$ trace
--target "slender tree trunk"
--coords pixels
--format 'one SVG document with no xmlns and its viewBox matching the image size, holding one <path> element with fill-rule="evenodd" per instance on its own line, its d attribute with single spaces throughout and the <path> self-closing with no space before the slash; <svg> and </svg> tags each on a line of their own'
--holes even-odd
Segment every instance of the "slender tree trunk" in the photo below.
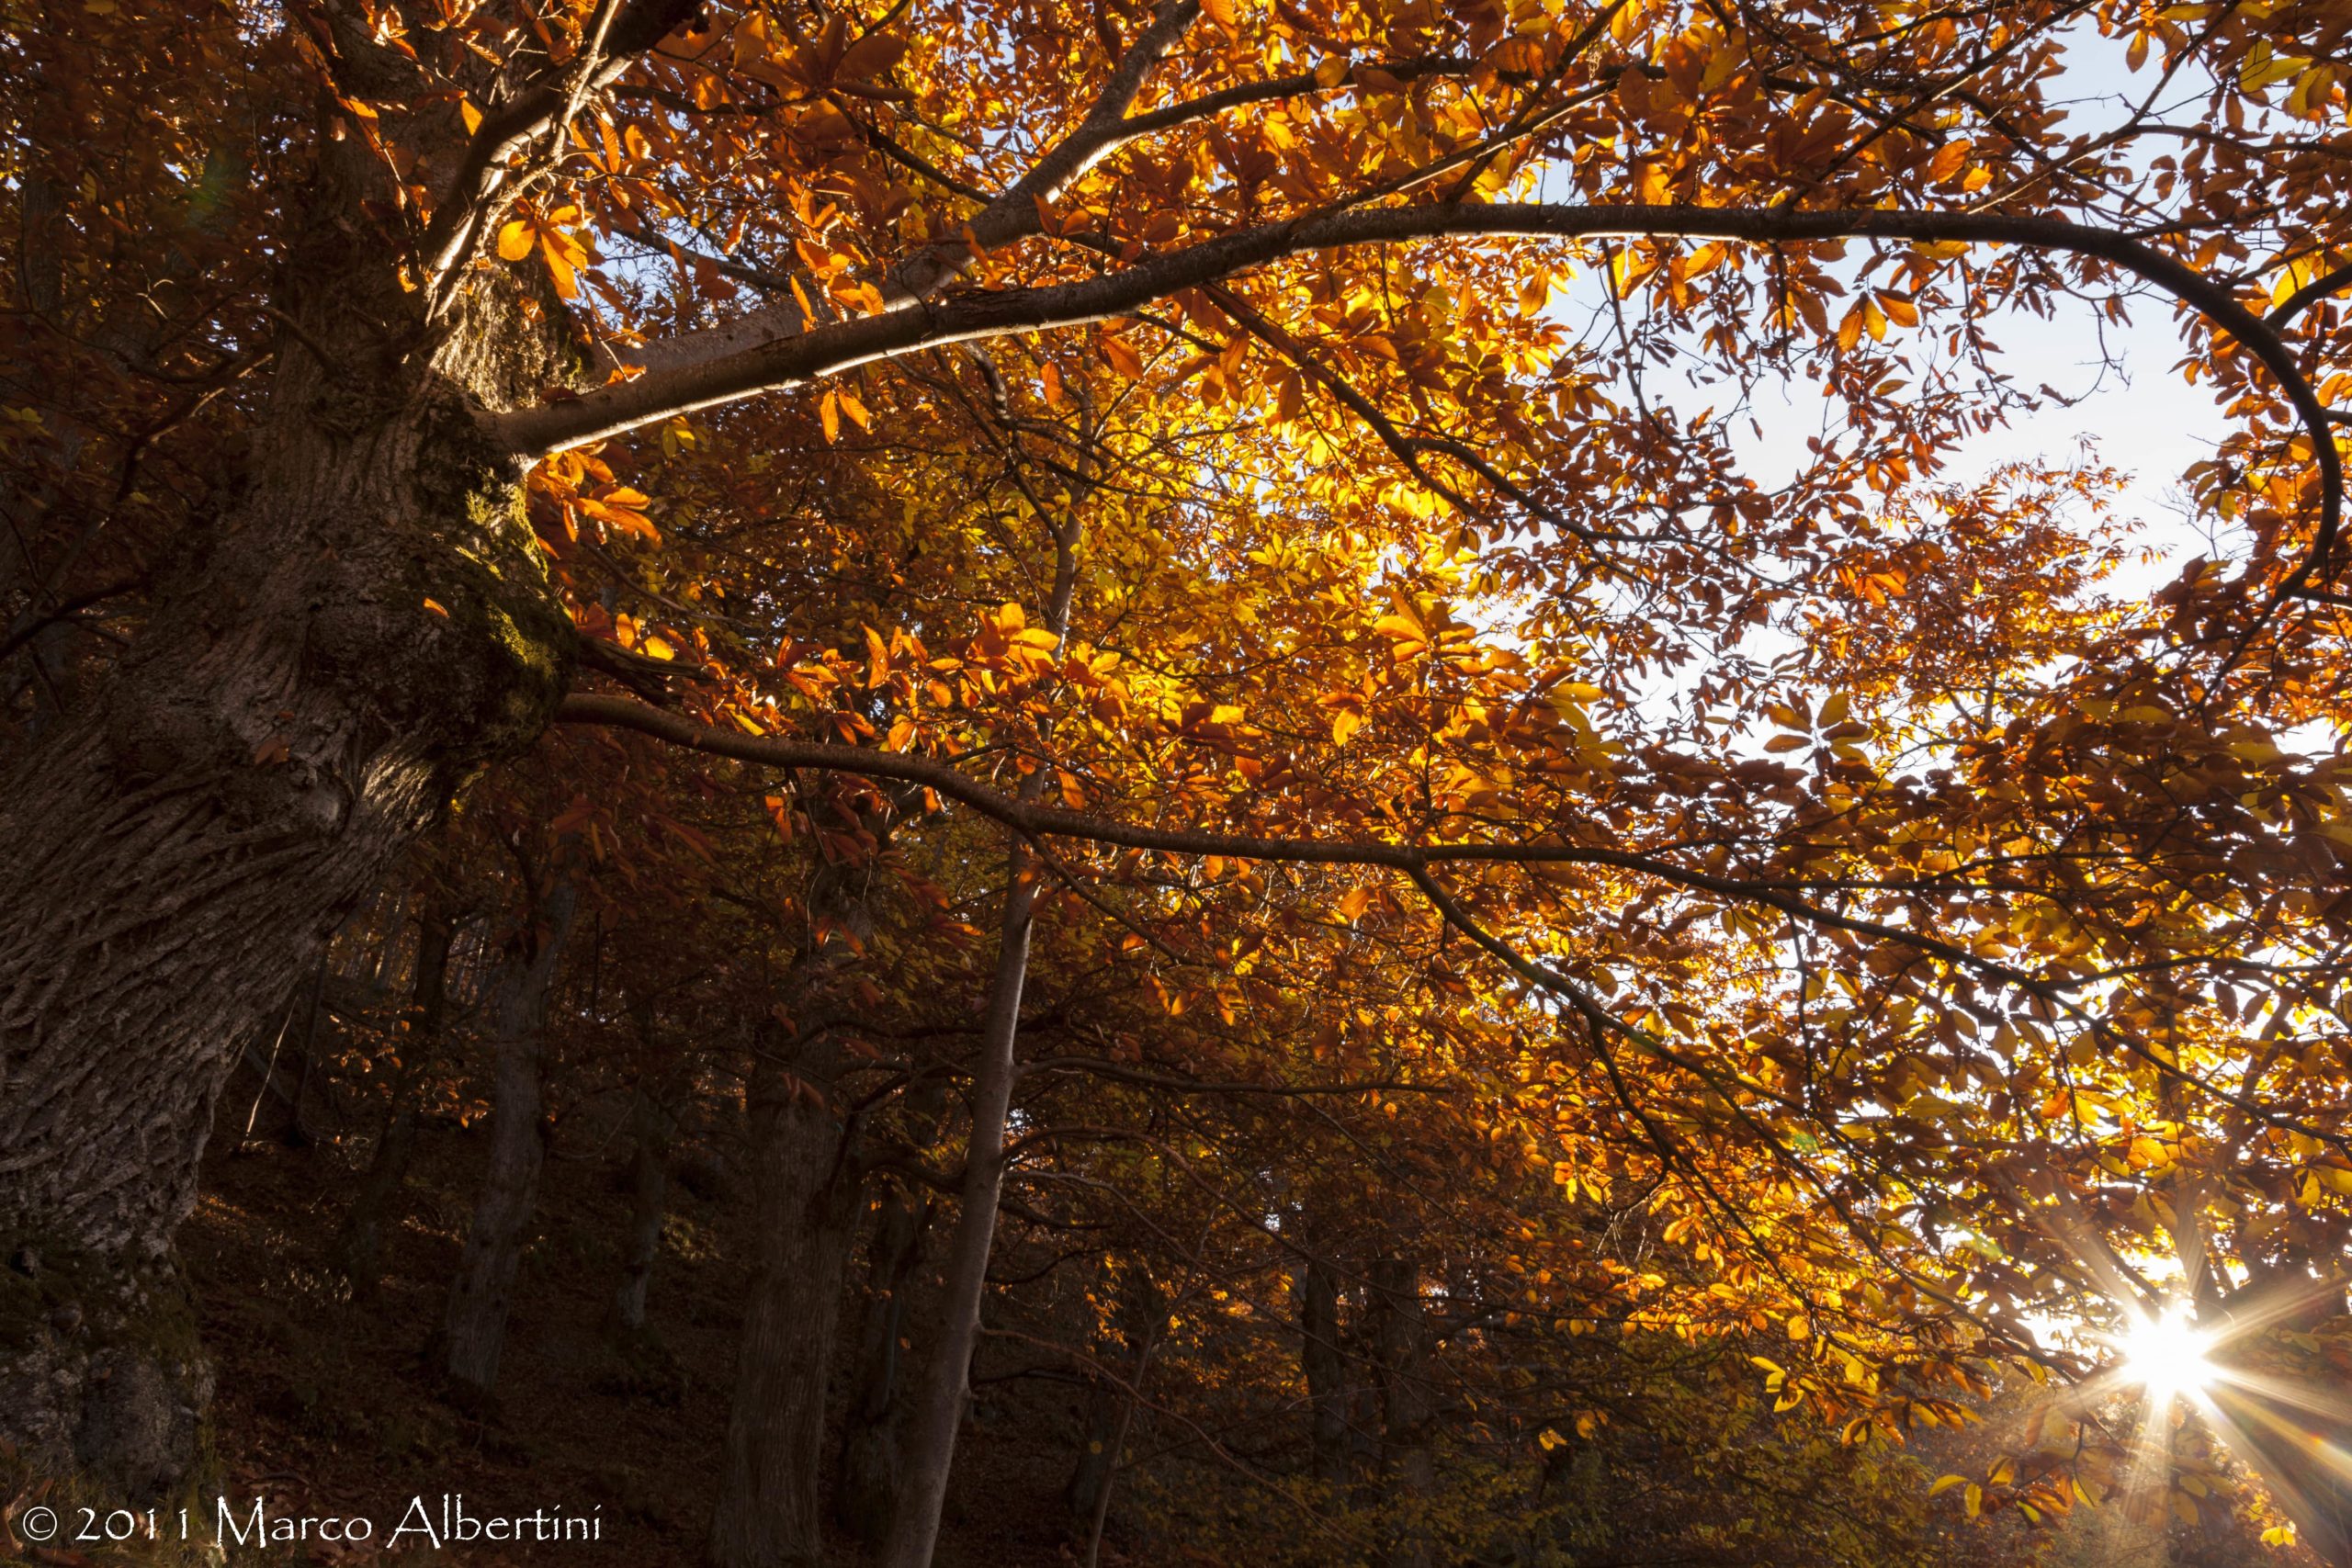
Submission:
<svg viewBox="0 0 2352 1568">
<path fill-rule="evenodd" d="M 969 1365 L 977 1339 L 1002 1179 L 1004 1130 L 1017 1070 L 1015 1054 L 1020 1008 L 1026 977 L 1035 893 L 1025 855 L 1017 850 L 1011 858 L 1010 881 L 1000 931 L 1000 949 L 971 1094 L 972 1116 L 958 1213 L 945 1258 L 946 1287 L 939 1336 L 915 1406 L 904 1494 L 881 1552 L 884 1568 L 929 1568 L 956 1442 L 968 1394 Z"/>
<path fill-rule="evenodd" d="M 1409 1506 L 1435 1491 L 1434 1455 L 1430 1447 L 1435 1409 L 1429 1368 L 1429 1330 L 1416 1270 L 1409 1259 L 1391 1255 L 1374 1263 L 1371 1284 L 1377 1294 L 1379 1325 L 1378 1347 L 1382 1373 L 1382 1450 L 1392 1497 L 1408 1504 L 1406 1525 L 1385 1558 L 1389 1568 L 1430 1568 L 1433 1551 Z"/>
<path fill-rule="evenodd" d="M 708 1555 L 717 1568 L 813 1568 L 823 1557 L 819 1479 L 823 1457 L 828 1365 L 855 1229 L 859 1173 L 829 1090 L 837 1065 L 835 1045 L 820 1037 L 786 1063 L 765 1062 L 753 1086 L 752 1127 L 757 1256 L 741 1344 Z"/>
<path fill-rule="evenodd" d="M 882 1568 L 929 1568 L 966 1403 L 1004 1170 L 1004 1131 L 1018 1069 L 1015 1053 L 1036 897 L 1035 862 L 1018 844 L 1008 856 L 1006 899 L 1000 926 L 1000 946 L 970 1096 L 971 1122 L 957 1219 L 947 1246 L 945 1294 L 939 1337 L 913 1409 L 910 1450 L 901 1503 L 881 1551 Z M 1044 621 L 1059 647 L 1069 629 L 1082 534 L 1074 512 L 1052 530 L 1057 566 Z M 1020 799 L 1040 799 L 1053 771 L 1039 766 L 1021 783 Z"/>
<path fill-rule="evenodd" d="M 447 1305 L 444 1327 L 444 1370 L 460 1397 L 486 1404 L 493 1396 L 515 1278 L 536 1205 L 536 1190 L 546 1155 L 542 1120 L 542 1063 L 548 996 L 577 906 L 571 886 L 560 883 L 537 908 L 519 963 L 504 976 L 493 1010 L 495 1079 L 488 1167 Z"/>
<path fill-rule="evenodd" d="M 1346 1407 L 1345 1364 L 1340 1347 L 1340 1292 L 1330 1266 L 1318 1258 L 1306 1261 L 1299 1276 L 1302 1341 L 1302 1367 L 1310 1409 L 1310 1461 L 1314 1478 L 1337 1492 L 1348 1483 L 1350 1436 Z"/>
<path fill-rule="evenodd" d="M 1166 1303 L 1157 1284 L 1144 1269 L 1136 1267 L 1121 1281 L 1117 1319 L 1112 1332 L 1100 1337 L 1095 1353 L 1098 1364 L 1117 1360 L 1127 1365 L 1125 1386 L 1099 1374 L 1091 1380 L 1080 1447 L 1063 1499 L 1077 1519 L 1087 1528 L 1090 1543 L 1098 1543 L 1137 1388 L 1166 1321 Z"/>
<path fill-rule="evenodd" d="M 656 1094 L 640 1086 L 634 1094 L 631 1115 L 634 1146 L 631 1158 L 631 1208 L 623 1250 L 621 1277 L 608 1309 L 610 1327 L 625 1339 L 644 1332 L 650 1280 L 658 1253 L 667 1210 L 669 1158 L 676 1124 L 675 1113 Z"/>
<path fill-rule="evenodd" d="M 422 918 L 412 999 L 400 1037 L 400 1056 L 383 1130 L 330 1252 L 332 1265 L 346 1279 L 355 1301 L 372 1303 L 379 1291 L 384 1235 L 403 1188 L 415 1146 L 418 1111 L 425 1081 L 440 1057 L 446 1024 L 449 954 L 454 934 L 454 920 L 439 901 L 428 898 Z"/>
<path fill-rule="evenodd" d="M 858 1359 L 843 1428 L 834 1495 L 834 1517 L 854 1539 L 870 1543 L 883 1537 L 894 1514 L 902 1480 L 900 1371 L 909 1295 L 922 1258 L 932 1210 L 928 1196 L 908 1184 L 892 1188 L 884 1200 L 869 1249 L 868 1280 L 858 1335 Z"/>
</svg>

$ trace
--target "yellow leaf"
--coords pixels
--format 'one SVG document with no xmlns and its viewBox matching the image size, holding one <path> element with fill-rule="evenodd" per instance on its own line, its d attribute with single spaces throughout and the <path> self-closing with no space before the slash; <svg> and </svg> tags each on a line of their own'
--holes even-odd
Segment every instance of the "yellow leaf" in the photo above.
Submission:
<svg viewBox="0 0 2352 1568">
<path fill-rule="evenodd" d="M 836 442 L 839 437 L 841 420 L 838 392 L 828 389 L 820 402 L 820 421 L 825 440 L 829 445 Z"/>
<path fill-rule="evenodd" d="M 483 118 L 482 113 L 468 99 L 461 99 L 459 108 L 467 134 L 471 135 L 479 130 Z"/>
<path fill-rule="evenodd" d="M 1358 919 L 1368 907 L 1373 896 L 1372 889 L 1366 886 L 1358 886 L 1350 889 L 1340 899 L 1338 907 L 1342 918 L 1351 922 Z"/>
<path fill-rule="evenodd" d="M 1343 709 L 1335 714 L 1332 722 L 1332 738 L 1335 745 L 1344 745 L 1363 726 L 1364 718 L 1360 713 Z"/>
<path fill-rule="evenodd" d="M 502 258 L 510 262 L 520 261 L 527 257 L 534 246 L 535 239 L 531 227 L 525 220 L 515 219 L 501 227 L 498 243 L 498 252 Z"/>
</svg>

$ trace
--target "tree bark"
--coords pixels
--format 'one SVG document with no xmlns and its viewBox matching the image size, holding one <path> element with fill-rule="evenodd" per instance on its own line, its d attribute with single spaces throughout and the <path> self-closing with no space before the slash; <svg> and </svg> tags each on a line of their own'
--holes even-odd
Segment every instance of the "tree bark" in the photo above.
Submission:
<svg viewBox="0 0 2352 1568">
<path fill-rule="evenodd" d="M 1078 1522 L 1087 1529 L 1090 1559 L 1098 1548 L 1115 1474 L 1141 1381 L 1166 1321 L 1167 1306 L 1157 1283 L 1141 1267 L 1131 1267 L 1121 1282 L 1116 1321 L 1109 1333 L 1099 1336 L 1094 1356 L 1098 1366 L 1125 1363 L 1125 1384 L 1099 1374 L 1091 1381 L 1081 1444 L 1063 1497 Z"/>
<path fill-rule="evenodd" d="M 425 1080 L 440 1057 L 446 1026 L 448 962 L 456 924 L 438 900 L 428 900 L 423 912 L 411 1005 L 400 1038 L 400 1056 L 383 1131 L 330 1252 L 331 1265 L 345 1278 L 355 1301 L 371 1303 L 379 1292 L 383 1235 L 402 1190 L 415 1145 L 418 1111 Z"/>
<path fill-rule="evenodd" d="M 141 635 L 110 672 L 0 766 L 0 1440 L 136 1497 L 159 1495 L 190 1473 L 210 1382 L 173 1251 L 219 1095 L 236 1054 L 316 961 L 328 934 L 443 809 L 458 780 L 535 738 L 566 687 L 573 637 L 521 509 L 522 460 L 484 433 L 481 417 L 574 373 L 548 311 L 521 309 L 527 284 L 485 273 L 450 318 L 429 328 L 396 271 L 401 246 L 364 205 L 392 194 L 375 156 L 354 138 L 323 145 L 313 210 L 292 221 L 272 316 L 289 323 L 236 487 L 160 570 Z"/>
<path fill-rule="evenodd" d="M 843 1427 L 834 1495 L 834 1517 L 854 1540 L 877 1542 L 889 1528 L 902 1482 L 901 1427 L 904 1411 L 900 1377 L 909 1295 L 922 1259 L 932 1211 L 929 1196 L 909 1184 L 893 1187 L 884 1200 L 869 1247 L 867 1288 L 858 1332 L 858 1358 Z"/>
<path fill-rule="evenodd" d="M 545 1158 L 541 1074 L 548 996 L 576 909 L 576 896 L 569 884 L 559 884 L 534 911 L 518 961 L 503 979 L 493 1010 L 495 1078 L 489 1162 L 444 1319 L 444 1370 L 459 1398 L 486 1404 L 492 1398 L 511 1307 L 512 1291 L 535 1210 L 537 1187 Z"/>
<path fill-rule="evenodd" d="M 855 1226 L 860 1174 L 829 1089 L 838 1066 L 837 1047 L 820 1036 L 783 1061 L 764 1058 L 752 1094 L 757 1259 L 741 1337 L 708 1556 L 717 1568 L 812 1568 L 822 1560 L 822 1522 L 818 1484 L 823 1457 L 828 1367 Z"/>
</svg>

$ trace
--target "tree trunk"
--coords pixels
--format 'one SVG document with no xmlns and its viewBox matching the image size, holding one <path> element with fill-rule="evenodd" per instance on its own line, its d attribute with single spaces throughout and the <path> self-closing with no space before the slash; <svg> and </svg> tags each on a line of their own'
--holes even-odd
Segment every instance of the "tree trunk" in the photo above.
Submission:
<svg viewBox="0 0 2352 1568">
<path fill-rule="evenodd" d="M 162 1494 L 190 1474 L 210 1381 L 174 1253 L 217 1100 L 235 1055 L 316 961 L 328 934 L 443 808 L 460 777 L 529 744 L 564 692 L 573 637 L 521 509 L 522 462 L 485 434 L 481 417 L 572 375 L 576 357 L 521 298 L 537 285 L 485 272 L 449 318 L 429 329 L 397 272 L 403 243 L 368 213 L 393 194 L 379 160 L 356 137 L 323 144 L 312 209 L 291 225 L 272 318 L 284 323 L 266 405 L 247 437 L 240 482 L 161 570 L 139 637 L 114 668 L 0 765 L 0 1439 L 138 1498 Z"/>
<path fill-rule="evenodd" d="M 1079 1523 L 1087 1529 L 1091 1557 L 1098 1541 L 1140 1382 L 1166 1321 L 1167 1308 L 1158 1284 L 1141 1267 L 1131 1267 L 1121 1282 L 1117 1320 L 1111 1332 L 1099 1336 L 1094 1354 L 1098 1367 L 1120 1367 L 1125 1385 L 1099 1373 L 1091 1380 L 1081 1445 L 1063 1498 Z"/>
<path fill-rule="evenodd" d="M 1340 1347 L 1338 1284 L 1329 1264 L 1317 1258 L 1306 1262 L 1300 1274 L 1302 1365 L 1310 1410 L 1310 1457 L 1312 1476 L 1337 1494 L 1348 1483 L 1350 1438 L 1346 1406 L 1345 1364 Z"/>
<path fill-rule="evenodd" d="M 411 1004 L 400 1038 L 400 1055 L 383 1131 L 330 1252 L 331 1265 L 346 1279 L 355 1301 L 370 1303 L 379 1293 L 384 1234 L 403 1187 L 415 1145 L 418 1111 L 425 1080 L 441 1055 L 447 1012 L 448 964 L 455 922 L 437 900 L 428 900 L 423 913 Z"/>
<path fill-rule="evenodd" d="M 902 1499 L 882 1549 L 883 1568 L 929 1568 L 968 1392 L 969 1365 L 977 1340 L 1002 1179 L 1004 1132 L 1017 1070 L 1014 1054 L 1030 946 L 1035 892 L 1025 856 L 1017 850 L 1010 858 L 1010 881 L 1000 931 L 1000 949 L 971 1094 L 972 1115 L 958 1213 L 945 1260 L 946 1286 L 939 1335 L 914 1411 L 910 1457 Z"/>
<path fill-rule="evenodd" d="M 675 1113 L 654 1094 L 640 1085 L 634 1095 L 631 1116 L 634 1146 L 631 1158 L 631 1209 L 623 1249 L 621 1277 L 607 1312 L 609 1327 L 626 1340 L 644 1332 L 650 1280 L 666 1219 L 669 1156 L 676 1124 Z"/>
<path fill-rule="evenodd" d="M 505 975 L 493 1008 L 495 1069 L 489 1162 L 444 1320 L 444 1370 L 460 1398 L 487 1404 L 493 1395 L 515 1277 L 536 1206 L 536 1191 L 545 1156 L 541 1074 L 548 996 L 577 906 L 571 886 L 560 883 L 534 911 L 518 963 Z"/>
<path fill-rule="evenodd" d="M 868 1284 L 859 1330 L 857 1364 L 844 1425 L 835 1485 L 834 1514 L 845 1531 L 859 1541 L 876 1542 L 887 1530 L 895 1511 L 902 1479 L 900 1375 L 909 1295 L 922 1258 L 933 1207 L 927 1195 L 907 1184 L 893 1188 L 885 1198 L 869 1248 Z"/>
<path fill-rule="evenodd" d="M 1408 1259 L 1391 1255 L 1374 1262 L 1370 1283 L 1377 1295 L 1379 1323 L 1378 1348 L 1382 1376 L 1382 1455 L 1392 1499 L 1404 1505 L 1402 1527 L 1385 1559 L 1388 1568 L 1430 1568 L 1433 1552 L 1412 1506 L 1435 1491 L 1434 1456 L 1430 1447 L 1435 1409 L 1429 1372 L 1429 1331 L 1416 1269 Z"/>
<path fill-rule="evenodd" d="M 964 1410 L 1004 1172 L 1004 1132 L 1018 1068 L 1015 1055 L 1036 899 L 1035 863 L 1018 844 L 1007 857 L 1007 883 L 998 955 L 970 1095 L 971 1121 L 957 1219 L 949 1242 L 940 1335 L 912 1414 L 911 1450 L 901 1503 L 882 1548 L 881 1568 L 929 1568 Z M 1056 555 L 1055 580 L 1045 608 L 1045 626 L 1060 648 L 1069 629 L 1082 533 L 1073 513 L 1050 530 Z M 1032 803 L 1041 797 L 1053 771 L 1040 766 L 1023 780 L 1018 796 Z"/>
<path fill-rule="evenodd" d="M 823 1557 L 819 1482 L 823 1455 L 828 1367 L 855 1226 L 860 1175 L 829 1089 L 838 1066 L 836 1046 L 820 1037 L 784 1063 L 764 1058 L 752 1096 L 757 1258 L 742 1332 L 708 1555 L 717 1568 L 813 1568 Z"/>
</svg>

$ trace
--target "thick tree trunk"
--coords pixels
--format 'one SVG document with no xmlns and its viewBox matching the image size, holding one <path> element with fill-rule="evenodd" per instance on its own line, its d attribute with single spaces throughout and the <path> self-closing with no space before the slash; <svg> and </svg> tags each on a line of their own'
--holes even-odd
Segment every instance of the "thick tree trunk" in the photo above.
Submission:
<svg viewBox="0 0 2352 1568">
<path fill-rule="evenodd" d="M 765 1061 L 753 1089 L 752 1122 L 757 1258 L 742 1332 L 708 1555 L 717 1568 L 812 1568 L 823 1558 L 819 1480 L 823 1457 L 828 1366 L 855 1227 L 860 1174 L 830 1092 L 838 1050 L 821 1037 L 785 1062 Z"/>
<path fill-rule="evenodd" d="M 658 1095 L 640 1085 L 632 1101 L 631 1207 L 623 1246 L 621 1275 L 608 1310 L 608 1326 L 625 1340 L 644 1333 L 650 1281 L 666 1219 L 670 1152 L 677 1119 Z"/>
<path fill-rule="evenodd" d="M 448 960 L 454 934 L 454 920 L 436 901 L 427 901 L 422 919 L 412 1000 L 400 1038 L 400 1056 L 384 1128 L 329 1254 L 332 1266 L 346 1279 L 355 1301 L 371 1303 L 379 1292 L 383 1237 L 406 1179 L 416 1140 L 418 1111 L 425 1080 L 440 1056 L 446 1025 Z"/>
<path fill-rule="evenodd" d="M 1348 1483 L 1350 1438 L 1346 1405 L 1345 1364 L 1340 1347 L 1340 1292 L 1331 1267 L 1318 1257 L 1304 1264 L 1299 1278 L 1303 1372 L 1310 1407 L 1310 1464 L 1314 1478 L 1337 1492 Z"/>
<path fill-rule="evenodd" d="M 900 1393 L 909 1295 L 922 1259 L 932 1208 L 928 1195 L 907 1184 L 892 1188 L 885 1198 L 869 1247 L 867 1289 L 858 1332 L 858 1357 L 845 1417 L 834 1492 L 834 1517 L 847 1533 L 860 1541 L 877 1542 L 893 1518 L 902 1479 L 901 1428 L 904 1404 Z"/>
<path fill-rule="evenodd" d="M 537 1189 L 545 1156 L 541 1075 L 548 994 L 576 910 L 576 896 L 568 883 L 556 886 L 535 910 L 520 960 L 504 976 L 493 1007 L 495 1077 L 488 1166 L 448 1303 L 444 1327 L 444 1371 L 459 1396 L 486 1404 L 493 1395 L 517 1270 L 536 1208 Z"/>
<path fill-rule="evenodd" d="M 189 1476 L 210 1381 L 174 1257 L 173 1235 L 193 1204 L 199 1157 L 232 1057 L 316 962 L 327 935 L 443 808 L 459 778 L 530 743 L 564 692 L 573 637 L 522 511 L 523 462 L 485 434 L 481 418 L 575 374 L 548 312 L 505 274 L 483 273 L 444 321 L 429 326 L 398 271 L 404 243 L 370 214 L 394 210 L 381 159 L 356 137 L 322 142 L 309 210 L 288 224 L 271 318 L 281 324 L 266 405 L 244 438 L 241 479 L 157 570 L 144 624 L 116 667 L 0 763 L 0 1436 L 39 1464 L 69 1466 L 132 1496 L 158 1495 Z"/>
</svg>

